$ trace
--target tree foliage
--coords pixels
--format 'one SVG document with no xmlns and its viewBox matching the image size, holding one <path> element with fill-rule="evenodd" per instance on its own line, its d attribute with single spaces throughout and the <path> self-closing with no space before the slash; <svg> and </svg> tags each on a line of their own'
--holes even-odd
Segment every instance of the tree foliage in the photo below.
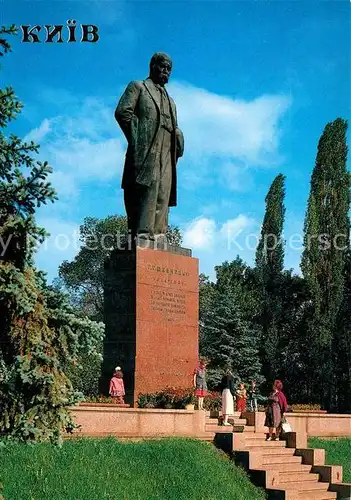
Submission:
<svg viewBox="0 0 351 500">
<path fill-rule="evenodd" d="M 340 340 L 340 319 L 345 313 L 344 304 L 347 286 L 347 262 L 350 245 L 349 237 L 350 227 L 349 213 L 350 203 L 350 178 L 347 168 L 347 146 L 346 142 L 347 122 L 340 118 L 327 124 L 319 142 L 315 166 L 312 174 L 310 192 L 305 220 L 304 235 L 304 250 L 301 263 L 301 268 L 310 293 L 311 302 L 306 320 L 308 341 L 311 353 L 310 365 L 314 372 L 313 383 L 315 392 L 327 408 L 337 407 L 339 396 L 338 366 L 335 362 L 335 355 L 343 358 L 343 344 Z M 349 372 L 349 368 L 342 362 L 342 368 Z"/>
<path fill-rule="evenodd" d="M 73 426 L 68 407 L 79 398 L 66 374 L 68 365 L 75 362 L 82 346 L 93 353 L 103 334 L 103 325 L 92 322 L 86 318 L 75 315 L 65 295 L 47 286 L 43 274 L 34 267 L 33 258 L 36 242 L 43 240 L 47 233 L 35 223 L 35 208 L 56 199 L 55 190 L 46 179 L 52 168 L 45 162 L 34 161 L 33 155 L 38 153 L 38 146 L 33 143 L 27 144 L 13 134 L 6 138 L 4 131 L 11 120 L 17 117 L 23 107 L 11 87 L 0 91 L 0 241 L 1 245 L 0 280 L 0 431 L 10 437 L 25 441 L 60 440 L 62 431 Z M 15 33 L 15 28 L 0 28 L 0 44 L 3 49 L 2 55 L 10 50 L 10 46 L 3 36 Z"/>
<path fill-rule="evenodd" d="M 269 381 L 273 380 L 277 373 L 280 365 L 280 352 L 282 317 L 282 298 L 284 255 L 284 242 L 282 237 L 285 212 L 284 202 L 285 190 L 285 177 L 280 173 L 272 183 L 266 197 L 266 208 L 259 242 L 256 253 L 256 270 L 257 280 L 261 296 L 261 317 L 260 322 L 263 329 L 263 335 L 261 349 L 265 375 Z"/>
<path fill-rule="evenodd" d="M 262 383 L 261 364 L 259 358 L 259 347 L 261 332 L 260 326 L 257 322 L 258 304 L 256 290 L 253 284 L 254 277 L 252 269 L 238 257 L 234 261 L 224 263 L 216 268 L 217 279 L 215 284 L 210 282 L 206 277 L 202 276 L 200 282 L 200 353 L 211 360 L 209 368 L 210 382 L 214 388 L 219 383 L 225 366 L 230 366 L 236 381 L 248 381 L 253 378 Z"/>
</svg>

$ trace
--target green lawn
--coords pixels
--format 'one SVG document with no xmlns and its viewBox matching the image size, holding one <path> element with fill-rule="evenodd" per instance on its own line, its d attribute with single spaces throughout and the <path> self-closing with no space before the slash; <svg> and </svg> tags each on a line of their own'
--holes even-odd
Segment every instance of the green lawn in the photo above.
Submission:
<svg viewBox="0 0 351 500">
<path fill-rule="evenodd" d="M 251 484 L 243 471 L 235 466 L 224 454 L 216 450 L 212 444 L 188 439 L 174 439 L 134 442 L 119 442 L 112 438 L 102 440 L 80 439 L 65 441 L 61 449 L 44 443 L 36 446 L 13 444 L 0 449 L 0 482 L 3 486 L 2 494 L 5 500 L 123 500 L 223 500 L 260 500 L 265 498 L 264 492 Z"/>
<path fill-rule="evenodd" d="M 313 448 L 324 448 L 326 451 L 326 464 L 331 465 L 343 465 L 343 482 L 351 482 L 351 438 L 326 439 L 314 438 L 309 438 L 309 446 Z"/>
</svg>

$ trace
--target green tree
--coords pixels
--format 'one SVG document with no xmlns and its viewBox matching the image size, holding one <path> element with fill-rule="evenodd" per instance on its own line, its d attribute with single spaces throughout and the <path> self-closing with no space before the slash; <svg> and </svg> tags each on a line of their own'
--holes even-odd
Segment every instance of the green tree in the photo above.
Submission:
<svg viewBox="0 0 351 500">
<path fill-rule="evenodd" d="M 223 366 L 230 365 L 237 380 L 241 379 L 247 381 L 252 377 L 262 382 L 263 378 L 260 373 L 261 367 L 258 355 L 258 348 L 260 341 L 261 329 L 257 321 L 259 310 L 259 304 L 254 281 L 255 277 L 252 269 L 238 257 L 231 262 L 225 262 L 221 265 L 215 267 L 216 273 L 216 283 L 212 283 L 204 276 L 200 282 L 200 355 L 210 358 L 209 375 L 210 383 L 214 386 L 218 383 L 221 377 Z"/>
<path fill-rule="evenodd" d="M 338 405 L 338 385 L 335 361 L 339 357 L 334 355 L 341 347 L 339 340 L 339 321 L 345 298 L 347 258 L 349 243 L 350 220 L 348 215 L 350 206 L 350 179 L 347 169 L 347 146 L 346 142 L 347 122 L 340 118 L 327 124 L 319 141 L 315 166 L 312 174 L 310 192 L 305 220 L 304 235 L 304 250 L 301 263 L 301 268 L 309 288 L 311 302 L 308 313 L 307 330 L 310 364 L 313 375 L 313 391 L 326 408 L 330 409 Z M 346 365 L 342 369 L 349 369 Z"/>
<path fill-rule="evenodd" d="M 78 398 L 67 375 L 67 365 L 74 364 L 82 346 L 94 353 L 97 342 L 101 342 L 104 327 L 85 318 L 76 316 L 65 295 L 47 286 L 42 273 L 34 267 L 33 259 L 36 242 L 44 240 L 46 232 L 35 223 L 35 209 L 45 203 L 56 199 L 55 191 L 47 180 L 47 176 L 51 171 L 50 165 L 33 160 L 33 154 L 38 153 L 38 146 L 33 143 L 27 144 L 14 135 L 6 137 L 3 131 L 11 120 L 15 119 L 22 109 L 22 105 L 16 97 L 11 87 L 0 91 L 0 239 L 1 249 L 0 274 L 0 432 L 23 441 L 60 440 L 62 431 L 74 425 L 68 409 Z M 3 51 L 1 55 L 11 50 L 5 36 L 17 33 L 13 25 L 10 29 L 0 27 L 0 46 Z"/>
<path fill-rule="evenodd" d="M 349 251 L 347 258 L 345 269 L 345 278 L 346 284 L 344 294 L 343 303 L 339 313 L 335 338 L 336 353 L 335 364 L 335 372 L 337 388 L 336 394 L 337 402 L 337 409 L 342 413 L 351 413 L 351 316 L 350 312 L 351 296 L 351 251 Z"/>
<path fill-rule="evenodd" d="M 236 382 L 247 382 L 252 379 L 256 379 L 260 384 L 263 380 L 261 373 L 261 365 L 259 358 L 257 341 L 258 331 L 244 318 L 229 286 L 216 290 L 213 300 L 212 308 L 209 312 L 204 328 L 206 338 L 206 342 L 203 348 L 203 354 L 211 360 L 209 371 L 209 380 L 212 386 L 216 386 L 220 381 L 222 375 L 222 371 L 225 366 L 229 366 L 232 370 Z"/>
<path fill-rule="evenodd" d="M 261 296 L 261 321 L 263 332 L 262 354 L 264 370 L 267 381 L 271 381 L 277 376 L 280 364 L 280 351 L 279 346 L 281 333 L 282 313 L 282 302 L 281 297 L 283 277 L 284 255 L 284 241 L 282 237 L 285 212 L 284 202 L 285 190 L 285 177 L 280 173 L 272 183 L 266 197 L 266 208 L 262 227 L 260 240 L 256 252 L 256 269 L 258 284 Z"/>
<path fill-rule="evenodd" d="M 282 282 L 280 290 L 281 312 L 279 330 L 279 364 L 277 367 L 276 377 L 284 381 L 284 386 L 291 403 L 308 403 L 312 402 L 308 377 L 308 368 L 304 354 L 308 348 L 306 344 L 306 334 L 304 320 L 309 297 L 306 287 L 305 280 L 299 276 L 293 274 L 292 270 L 285 270 L 282 275 Z"/>
<path fill-rule="evenodd" d="M 240 308 L 245 318 L 253 324 L 257 326 L 260 312 L 260 296 L 258 292 L 256 272 L 249 266 L 238 256 L 232 262 L 224 261 L 220 266 L 215 266 L 216 276 L 216 286 L 220 289 L 224 289 L 229 288 L 235 301 L 240 304 Z"/>
<path fill-rule="evenodd" d="M 199 279 L 199 347 L 200 355 L 202 356 L 207 346 L 208 340 L 206 334 L 206 327 L 207 321 L 213 307 L 215 296 L 215 284 L 210 281 L 209 277 L 203 274 L 200 274 Z"/>
</svg>

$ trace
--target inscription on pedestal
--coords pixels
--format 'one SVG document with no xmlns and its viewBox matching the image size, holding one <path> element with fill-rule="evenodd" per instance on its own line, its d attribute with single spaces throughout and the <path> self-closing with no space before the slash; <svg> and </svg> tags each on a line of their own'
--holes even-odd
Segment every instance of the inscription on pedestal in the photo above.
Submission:
<svg viewBox="0 0 351 500">
<path fill-rule="evenodd" d="M 175 292 L 167 290 L 158 290 L 152 289 L 151 292 L 150 303 L 150 307 L 152 311 L 156 311 L 164 313 L 166 316 L 171 315 L 177 315 L 181 316 L 186 314 L 186 294 L 182 292 Z M 166 317 L 168 321 L 172 321 L 174 318 L 170 317 Z"/>
</svg>

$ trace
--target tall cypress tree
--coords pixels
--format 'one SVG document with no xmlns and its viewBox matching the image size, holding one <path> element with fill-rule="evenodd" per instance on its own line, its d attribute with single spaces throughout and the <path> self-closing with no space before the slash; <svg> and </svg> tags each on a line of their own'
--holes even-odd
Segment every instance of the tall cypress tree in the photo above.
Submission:
<svg viewBox="0 0 351 500">
<path fill-rule="evenodd" d="M 265 200 L 266 208 L 262 227 L 260 240 L 256 252 L 256 267 L 257 277 L 261 294 L 261 323 L 263 328 L 262 357 L 264 361 L 264 373 L 268 382 L 277 377 L 279 368 L 279 332 L 282 312 L 281 291 L 283 277 L 284 255 L 284 242 L 282 237 L 285 212 L 284 202 L 285 190 L 285 176 L 279 174 L 271 185 Z"/>
<path fill-rule="evenodd" d="M 329 409 L 337 405 L 337 385 L 335 357 L 335 349 L 340 345 L 338 341 L 338 323 L 345 295 L 347 255 L 349 244 L 350 221 L 348 215 L 350 204 L 350 183 L 346 165 L 347 159 L 347 146 L 346 142 L 347 122 L 340 118 L 327 124 L 319 142 L 315 166 L 312 175 L 310 192 L 304 230 L 304 250 L 301 264 L 301 268 L 308 285 L 311 299 L 310 303 L 307 334 L 310 347 L 309 357 L 314 370 L 313 377 L 314 391 L 324 405 Z"/>
<path fill-rule="evenodd" d="M 351 253 L 349 251 L 345 268 L 345 275 L 346 285 L 344 293 L 344 297 L 337 324 L 337 328 L 335 334 L 335 356 L 336 398 L 336 408 L 342 413 L 351 413 L 351 316 L 350 312 L 351 298 Z"/>
</svg>

